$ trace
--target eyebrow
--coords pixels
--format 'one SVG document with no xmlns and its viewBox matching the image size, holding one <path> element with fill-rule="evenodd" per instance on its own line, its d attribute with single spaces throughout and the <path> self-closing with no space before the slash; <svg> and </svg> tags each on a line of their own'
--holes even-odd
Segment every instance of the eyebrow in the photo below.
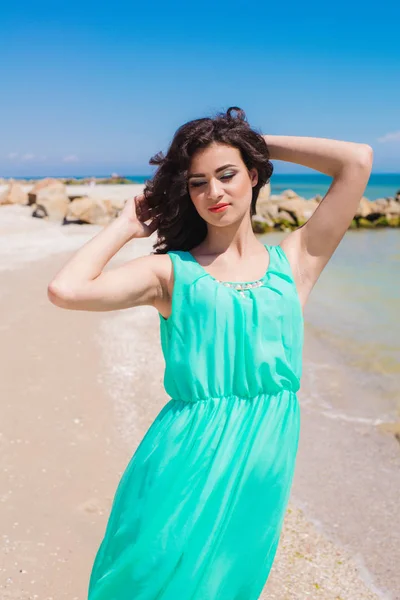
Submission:
<svg viewBox="0 0 400 600">
<path fill-rule="evenodd" d="M 236 167 L 236 165 L 232 164 L 226 164 L 216 169 L 215 172 L 217 173 L 227 168 L 228 167 Z M 187 179 L 189 179 L 195 177 L 205 177 L 205 174 L 201 173 L 192 173 L 194 174 L 189 174 Z"/>
</svg>

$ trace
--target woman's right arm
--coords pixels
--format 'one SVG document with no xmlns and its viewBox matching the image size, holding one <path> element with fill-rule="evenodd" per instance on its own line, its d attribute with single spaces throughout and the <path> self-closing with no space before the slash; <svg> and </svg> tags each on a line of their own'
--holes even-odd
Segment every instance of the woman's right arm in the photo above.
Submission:
<svg viewBox="0 0 400 600">
<path fill-rule="evenodd" d="M 110 311 L 142 305 L 160 305 L 165 301 L 166 287 L 165 283 L 171 270 L 171 261 L 167 255 L 145 255 L 132 260 L 119 267 L 102 272 L 109 260 L 131 239 L 137 237 L 149 237 L 155 228 L 139 221 L 136 216 L 134 200 L 128 202 L 119 217 L 113 221 L 75 253 L 54 278 L 48 286 L 48 296 L 50 301 L 58 307 L 75 310 L 98 311 Z"/>
</svg>

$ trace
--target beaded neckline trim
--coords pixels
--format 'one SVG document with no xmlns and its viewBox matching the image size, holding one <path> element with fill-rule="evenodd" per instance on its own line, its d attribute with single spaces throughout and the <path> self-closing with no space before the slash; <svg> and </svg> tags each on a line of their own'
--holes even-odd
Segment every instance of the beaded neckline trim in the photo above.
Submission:
<svg viewBox="0 0 400 600">
<path fill-rule="evenodd" d="M 260 279 L 253 282 L 243 283 L 227 282 L 216 279 L 217 282 L 227 287 L 232 288 L 236 290 L 240 293 L 241 296 L 245 297 L 244 291 L 242 290 L 247 290 L 247 289 L 259 287 L 263 285 L 263 278 Z"/>
<path fill-rule="evenodd" d="M 233 289 L 238 292 L 241 296 L 246 297 L 245 290 L 262 286 L 270 271 L 271 267 L 272 260 L 270 248 L 272 248 L 266 244 L 263 244 L 270 258 L 268 267 L 266 273 L 260 279 L 248 282 L 243 282 L 223 281 L 216 278 L 206 271 L 204 268 L 191 253 L 190 251 L 185 251 L 190 257 L 193 262 L 206 274 L 213 280 L 217 283 L 229 288 Z"/>
</svg>

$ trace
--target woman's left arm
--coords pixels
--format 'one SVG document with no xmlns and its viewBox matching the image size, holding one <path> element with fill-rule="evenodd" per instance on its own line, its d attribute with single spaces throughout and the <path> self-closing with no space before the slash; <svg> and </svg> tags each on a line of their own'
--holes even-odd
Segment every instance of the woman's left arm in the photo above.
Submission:
<svg viewBox="0 0 400 600">
<path fill-rule="evenodd" d="M 264 135 L 270 154 L 270 158 L 299 164 L 317 170 L 334 178 L 326 194 L 313 214 L 305 224 L 289 234 L 280 244 L 285 251 L 291 263 L 299 293 L 304 304 L 312 288 L 349 227 L 361 200 L 370 176 L 373 160 L 373 151 L 370 145 L 322 138 Z"/>
</svg>

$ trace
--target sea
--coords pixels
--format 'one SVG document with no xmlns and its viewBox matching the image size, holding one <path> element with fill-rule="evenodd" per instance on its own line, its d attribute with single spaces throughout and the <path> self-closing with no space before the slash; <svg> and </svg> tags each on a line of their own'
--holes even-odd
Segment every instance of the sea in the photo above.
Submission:
<svg viewBox="0 0 400 600">
<path fill-rule="evenodd" d="M 309 174 L 273 174 L 270 182 L 272 194 L 279 194 L 288 189 L 292 189 L 301 196 L 307 199 L 311 199 L 317 195 L 323 195 L 327 192 L 332 181 L 332 178 L 323 174 L 315 173 Z M 392 197 L 400 190 L 400 173 L 395 174 L 391 173 L 386 174 L 382 173 L 371 174 L 369 182 L 364 195 L 370 200 L 375 200 L 379 198 Z M 150 179 L 152 175 L 142 175 L 121 175 L 133 183 L 144 184 L 146 180 Z M 67 175 L 71 178 L 84 179 L 84 176 Z M 41 179 L 42 177 L 33 176 L 35 177 L 24 177 L 24 179 Z M 95 177 L 110 177 L 103 174 Z M 68 177 L 64 175 L 61 177 Z"/>
</svg>

